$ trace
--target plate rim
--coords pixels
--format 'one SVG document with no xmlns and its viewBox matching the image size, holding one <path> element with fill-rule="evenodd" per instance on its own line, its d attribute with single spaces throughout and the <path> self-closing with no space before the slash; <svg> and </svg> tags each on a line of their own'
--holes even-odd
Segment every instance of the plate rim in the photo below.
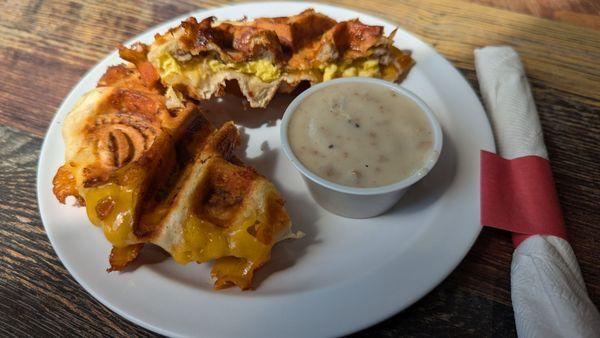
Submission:
<svg viewBox="0 0 600 338">
<path fill-rule="evenodd" d="M 45 151 L 48 142 L 48 136 L 54 124 L 58 122 L 59 112 L 65 109 L 66 103 L 73 100 L 78 88 L 83 80 L 89 76 L 108 58 L 117 50 L 112 50 L 86 71 L 74 85 L 59 106 L 49 124 L 44 136 L 37 165 L 36 182 L 36 194 L 40 216 L 44 229 L 53 249 L 61 263 L 82 288 L 96 300 L 120 316 L 135 324 L 157 333 L 168 336 L 181 336 L 178 333 L 162 328 L 129 314 L 101 296 L 64 260 L 60 250 L 56 250 L 56 243 L 48 229 L 47 213 L 40 202 L 42 200 L 43 188 L 40 183 L 42 174 L 41 173 Z M 388 25 L 398 27 L 406 33 L 427 47 L 453 72 L 461 78 L 479 104 L 485 123 L 482 127 L 486 129 L 488 136 L 486 149 L 495 152 L 496 148 L 495 141 L 490 122 L 483 105 L 478 95 L 464 75 L 448 60 L 429 44 L 417 35 L 405 29 L 400 25 L 380 16 L 376 12 L 333 4 L 297 1 L 253 1 L 230 4 L 223 6 L 211 6 L 198 9 L 163 21 L 144 30 L 124 43 L 128 45 L 139 40 L 140 36 L 157 29 L 167 23 L 184 19 L 190 16 L 201 16 L 203 12 L 219 9 L 224 10 L 237 7 L 277 5 L 301 5 L 307 8 L 328 8 L 332 10 L 340 9 L 366 15 L 375 18 Z M 471 249 L 483 227 L 479 227 L 470 240 L 459 260 L 446 268 L 442 278 L 436 281 L 422 292 L 413 295 L 410 300 L 399 306 L 392 312 L 379 316 L 375 319 L 351 326 L 342 331 L 337 331 L 341 336 L 364 329 L 380 322 L 404 310 L 429 293 L 449 276 L 464 259 Z"/>
</svg>

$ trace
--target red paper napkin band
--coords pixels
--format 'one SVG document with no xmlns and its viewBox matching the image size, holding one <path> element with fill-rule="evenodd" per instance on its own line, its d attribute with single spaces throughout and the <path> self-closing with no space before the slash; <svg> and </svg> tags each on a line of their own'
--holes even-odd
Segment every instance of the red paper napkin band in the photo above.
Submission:
<svg viewBox="0 0 600 338">
<path fill-rule="evenodd" d="M 554 235 L 566 239 L 566 231 L 553 179 L 549 161 L 539 156 L 528 156 L 507 160 L 493 153 L 481 150 L 481 224 L 485 226 L 511 231 L 513 235 L 513 242 L 516 248 L 524 240 L 531 235 L 538 234 Z"/>
</svg>

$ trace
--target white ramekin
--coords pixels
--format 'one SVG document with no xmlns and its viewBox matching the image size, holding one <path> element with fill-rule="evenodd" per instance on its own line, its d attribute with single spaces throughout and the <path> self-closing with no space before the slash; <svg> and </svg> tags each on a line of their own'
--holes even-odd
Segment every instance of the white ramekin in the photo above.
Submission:
<svg viewBox="0 0 600 338">
<path fill-rule="evenodd" d="M 283 151 L 294 166 L 302 175 L 313 198 L 324 208 L 334 213 L 345 217 L 356 218 L 368 218 L 382 214 L 396 204 L 409 187 L 424 177 L 433 167 L 437 161 L 442 148 L 443 138 L 439 123 L 430 108 L 416 95 L 394 83 L 378 79 L 362 77 L 348 77 L 335 79 L 312 86 L 295 98 L 287 108 L 282 119 L 280 134 Z M 416 171 L 413 175 L 395 183 L 383 186 L 370 188 L 361 188 L 342 185 L 328 181 L 307 169 L 294 154 L 289 144 L 288 135 L 288 125 L 291 117 L 300 103 L 310 95 L 326 87 L 334 86 L 343 83 L 364 83 L 375 86 L 382 86 L 408 98 L 417 104 L 428 118 L 433 134 L 433 149 L 430 159 L 425 162 L 423 167 Z"/>
</svg>

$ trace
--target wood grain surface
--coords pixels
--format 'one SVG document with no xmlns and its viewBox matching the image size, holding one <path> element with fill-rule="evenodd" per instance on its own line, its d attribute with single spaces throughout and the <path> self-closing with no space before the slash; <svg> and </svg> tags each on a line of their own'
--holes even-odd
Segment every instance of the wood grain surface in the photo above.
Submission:
<svg viewBox="0 0 600 338">
<path fill-rule="evenodd" d="M 505 9 L 549 19 L 570 23 L 576 25 L 587 27 L 600 29 L 600 1 L 594 0 L 467 0 L 471 2 L 482 4 L 498 8 Z"/>
<path fill-rule="evenodd" d="M 59 104 L 84 73 L 120 43 L 167 19 L 201 8 L 222 5 L 220 1 L 65 1 L 32 1 L 0 0 L 0 172 L 0 336 L 92 335 L 149 336 L 153 334 L 126 321 L 97 302 L 78 285 L 60 263 L 48 241 L 38 214 L 35 186 L 37 158 L 44 133 Z M 591 299 L 596 305 L 600 305 L 600 276 L 598 244 L 600 240 L 600 82 L 600 35 L 597 30 L 474 4 L 452 0 L 360 1 L 339 0 L 334 2 L 386 18 L 411 31 L 429 43 L 459 68 L 474 88 L 478 88 L 473 65 L 473 48 L 492 44 L 508 44 L 514 46 L 523 58 L 538 107 L 559 194 L 572 244 L 581 266 Z M 510 298 L 510 266 L 512 247 L 508 233 L 485 228 L 470 253 L 446 281 L 412 307 L 380 324 L 356 334 L 360 337 L 383 336 L 515 336 L 515 330 Z M 574 6 L 569 11 L 595 17 L 594 7 Z M 495 1 L 495 6 L 546 17 L 553 16 L 511 8 L 506 1 Z M 473 0 L 490 4 L 495 0 Z"/>
</svg>

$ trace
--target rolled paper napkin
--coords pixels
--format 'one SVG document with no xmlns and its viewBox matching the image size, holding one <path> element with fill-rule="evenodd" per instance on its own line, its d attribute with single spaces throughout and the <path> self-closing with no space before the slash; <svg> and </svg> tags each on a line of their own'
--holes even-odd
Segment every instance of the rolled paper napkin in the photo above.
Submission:
<svg viewBox="0 0 600 338">
<path fill-rule="evenodd" d="M 482 225 L 511 230 L 516 247 L 513 257 L 511 272 L 512 300 L 518 337 L 600 337 L 600 314 L 589 298 L 575 255 L 566 238 L 562 217 L 552 178 L 541 127 L 529 84 L 518 54 L 508 46 L 490 46 L 475 50 L 475 64 L 481 92 L 491 122 L 500 156 L 482 152 Z M 493 207 L 491 203 L 500 204 Z"/>
</svg>

